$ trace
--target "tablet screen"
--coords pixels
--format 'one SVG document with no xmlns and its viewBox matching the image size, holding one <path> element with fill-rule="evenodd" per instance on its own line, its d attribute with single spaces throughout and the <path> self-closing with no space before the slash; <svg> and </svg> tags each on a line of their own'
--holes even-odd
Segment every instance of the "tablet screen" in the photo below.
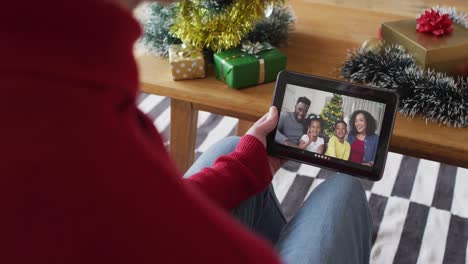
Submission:
<svg viewBox="0 0 468 264">
<path fill-rule="evenodd" d="M 278 125 L 274 141 L 279 144 L 288 146 L 303 151 L 316 158 L 340 163 L 344 162 L 353 167 L 369 170 L 373 167 L 377 152 L 385 113 L 385 104 L 383 103 L 341 94 L 289 84 L 286 84 Z"/>
</svg>

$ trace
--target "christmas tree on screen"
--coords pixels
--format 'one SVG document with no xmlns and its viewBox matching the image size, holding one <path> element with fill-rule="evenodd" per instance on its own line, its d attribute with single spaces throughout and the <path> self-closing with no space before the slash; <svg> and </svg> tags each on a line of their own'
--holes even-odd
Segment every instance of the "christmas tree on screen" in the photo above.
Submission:
<svg viewBox="0 0 468 264">
<path fill-rule="evenodd" d="M 323 121 L 322 133 L 323 133 L 329 137 L 333 136 L 334 134 L 334 126 L 336 122 L 336 121 L 344 119 L 343 118 L 343 114 L 342 99 L 341 95 L 335 94 L 334 94 L 331 100 L 325 106 L 322 110 L 320 114 L 324 122 Z"/>
</svg>

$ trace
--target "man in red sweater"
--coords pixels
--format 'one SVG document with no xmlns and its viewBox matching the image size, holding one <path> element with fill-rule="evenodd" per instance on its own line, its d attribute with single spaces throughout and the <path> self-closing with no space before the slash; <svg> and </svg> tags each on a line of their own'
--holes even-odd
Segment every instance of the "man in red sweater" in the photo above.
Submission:
<svg viewBox="0 0 468 264">
<path fill-rule="evenodd" d="M 229 154 L 220 157 L 210 166 L 187 178 L 183 178 L 170 159 L 152 122 L 137 109 L 135 101 L 138 90 L 138 73 L 132 49 L 142 30 L 129 11 L 140 1 L 136 0 L 83 0 L 77 1 L 49 0 L 45 1 L 11 1 L 2 4 L 0 19 L 0 80 L 1 84 L 0 109 L 1 130 L 0 145 L 0 263 L 280 263 L 280 256 L 288 263 L 309 263 L 341 261 L 361 263 L 369 261 L 369 219 L 364 194 L 358 182 L 347 176 L 338 176 L 324 183 L 312 193 L 296 218 L 283 228 L 284 223 L 267 232 L 281 234 L 275 251 L 272 246 L 279 237 L 264 235 L 269 241 L 249 230 L 232 217 L 230 212 L 252 197 L 271 193 L 269 185 L 279 162 L 266 156 L 264 136 L 276 126 L 278 114 L 274 107 L 254 125 Z M 275 206 L 265 203 L 257 211 L 278 210 Z M 264 223 L 277 221 L 265 217 Z"/>
</svg>

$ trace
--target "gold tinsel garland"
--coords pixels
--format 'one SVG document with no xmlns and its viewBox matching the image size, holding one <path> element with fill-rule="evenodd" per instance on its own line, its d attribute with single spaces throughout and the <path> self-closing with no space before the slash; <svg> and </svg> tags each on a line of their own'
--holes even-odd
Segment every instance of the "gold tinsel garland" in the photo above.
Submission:
<svg viewBox="0 0 468 264">
<path fill-rule="evenodd" d="M 178 3 L 179 7 L 179 12 L 176 19 L 176 23 L 171 27 L 171 32 L 183 41 L 187 45 L 199 48 L 207 48 L 217 52 L 229 49 L 238 46 L 241 42 L 243 37 L 251 31 L 257 21 L 264 17 L 264 13 L 266 6 L 283 4 L 285 0 L 235 0 L 225 11 L 218 14 L 211 12 L 205 8 L 202 8 L 200 4 L 202 0 L 184 0 Z"/>
</svg>

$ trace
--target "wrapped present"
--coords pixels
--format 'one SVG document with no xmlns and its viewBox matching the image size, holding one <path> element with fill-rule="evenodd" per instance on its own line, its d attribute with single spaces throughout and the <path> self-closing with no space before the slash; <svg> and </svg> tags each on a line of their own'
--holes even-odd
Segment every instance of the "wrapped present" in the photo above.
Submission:
<svg viewBox="0 0 468 264">
<path fill-rule="evenodd" d="M 286 68 L 287 57 L 277 49 L 272 46 L 268 43 L 258 43 L 244 42 L 241 48 L 232 49 L 214 54 L 214 60 L 216 68 L 216 77 L 225 82 L 232 88 L 239 88 L 251 86 L 276 80 L 278 73 Z"/>
<path fill-rule="evenodd" d="M 169 47 L 169 58 L 173 79 L 176 80 L 190 79 L 203 78 L 205 77 L 205 63 L 204 56 L 201 50 L 193 48 L 188 47 L 183 44 L 174 44 Z"/>
<path fill-rule="evenodd" d="M 427 25 L 421 24 L 417 25 L 417 21 L 413 19 L 405 20 L 383 23 L 381 30 L 382 39 L 385 45 L 392 44 L 398 44 L 403 46 L 415 59 L 417 63 L 426 69 L 429 68 L 452 75 L 458 75 L 460 72 L 460 68 L 468 62 L 468 29 L 456 23 L 450 24 L 444 33 L 442 29 L 434 29 L 431 33 L 423 32 L 422 28 L 428 31 L 432 29 L 427 29 Z"/>
</svg>

